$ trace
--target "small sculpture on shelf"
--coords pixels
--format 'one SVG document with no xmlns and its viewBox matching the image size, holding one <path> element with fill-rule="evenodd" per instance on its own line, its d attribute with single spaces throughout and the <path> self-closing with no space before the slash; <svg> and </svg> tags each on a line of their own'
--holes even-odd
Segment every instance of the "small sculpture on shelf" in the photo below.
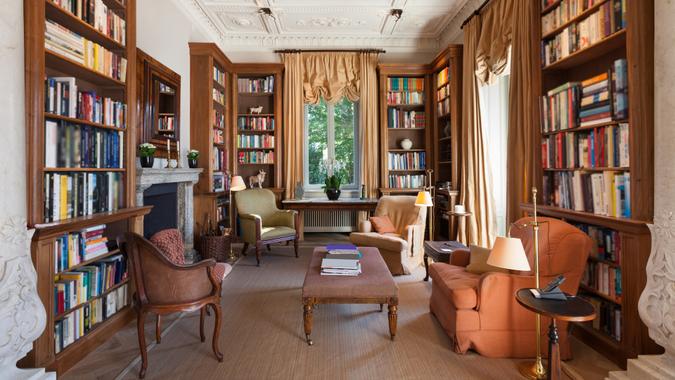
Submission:
<svg viewBox="0 0 675 380">
<path fill-rule="evenodd" d="M 196 168 L 198 167 L 198 163 L 199 151 L 193 149 L 189 151 L 187 155 L 188 163 L 189 168 Z"/>
<path fill-rule="evenodd" d="M 249 187 L 252 188 L 257 184 L 257 187 L 262 188 L 263 188 L 263 184 L 265 180 L 266 174 L 267 173 L 263 170 L 259 170 L 258 174 L 253 176 L 248 176 Z"/>
<path fill-rule="evenodd" d="M 413 143 L 410 139 L 406 138 L 400 142 L 400 144 L 401 148 L 405 150 L 409 150 L 412 148 L 413 144 Z"/>
<path fill-rule="evenodd" d="M 263 110 L 263 106 L 261 104 L 260 106 L 254 107 L 250 107 L 249 109 L 249 113 L 252 114 L 261 114 Z"/>
<path fill-rule="evenodd" d="M 154 163 L 154 155 L 156 150 L 156 146 L 150 143 L 144 143 L 139 145 L 139 154 L 141 167 L 146 168 L 151 168 Z"/>
</svg>

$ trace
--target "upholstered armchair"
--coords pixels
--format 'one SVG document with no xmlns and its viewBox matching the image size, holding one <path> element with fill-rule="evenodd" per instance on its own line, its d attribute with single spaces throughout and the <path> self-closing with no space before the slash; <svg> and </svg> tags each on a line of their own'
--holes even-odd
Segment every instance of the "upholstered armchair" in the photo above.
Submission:
<svg viewBox="0 0 675 380">
<path fill-rule="evenodd" d="M 415 206 L 416 196 L 382 196 L 374 212 L 374 216 L 387 216 L 394 225 L 396 232 L 381 234 L 373 230 L 372 224 L 368 221 L 362 221 L 359 225 L 359 232 L 350 233 L 350 241 L 357 246 L 364 246 L 377 247 L 386 263 L 390 271 L 394 275 L 409 274 L 423 262 L 423 246 L 427 211 L 425 207 Z"/>
<path fill-rule="evenodd" d="M 215 260 L 209 259 L 187 265 L 175 264 L 170 260 L 156 247 L 149 241 L 137 234 L 128 233 L 118 239 L 118 243 L 122 251 L 126 253 L 129 260 L 130 271 L 135 285 L 135 292 L 133 296 L 133 303 L 137 316 L 138 338 L 142 361 L 139 377 L 144 378 L 147 367 L 147 352 L 145 338 L 145 319 L 147 313 L 153 313 L 158 316 L 156 333 L 157 343 L 161 343 L 160 326 L 160 315 L 183 311 L 191 311 L 200 310 L 200 341 L 205 342 L 204 323 L 206 308 L 211 307 L 215 314 L 215 324 L 212 342 L 212 348 L 218 361 L 223 362 L 223 356 L 219 348 L 219 341 L 221 322 L 221 314 L 220 295 L 222 278 L 217 277 L 214 272 L 216 264 Z"/>
<path fill-rule="evenodd" d="M 532 288 L 536 285 L 533 272 L 504 273 L 494 272 L 476 274 L 465 271 L 470 261 L 470 251 L 453 251 L 450 264 L 435 263 L 430 266 L 430 276 L 432 280 L 432 292 L 430 300 L 430 309 L 451 339 L 455 353 L 466 353 L 470 348 L 485 356 L 519 358 L 534 357 L 536 348 L 535 314 L 519 305 L 515 299 L 516 291 L 523 288 Z M 541 217 L 539 235 L 540 278 L 542 287 L 559 275 L 567 277 L 560 289 L 570 294 L 576 295 L 592 245 L 590 238 L 580 230 L 558 219 Z M 534 269 L 534 241 L 532 227 L 525 227 L 533 218 L 521 218 L 511 229 L 511 236 L 521 239 L 528 257 L 530 267 Z M 569 359 L 571 355 L 568 338 L 567 322 L 559 322 L 561 359 Z M 546 352 L 548 319 L 542 318 L 542 352 Z"/>
<path fill-rule="evenodd" d="M 263 244 L 269 249 L 269 244 L 294 241 L 295 258 L 298 258 L 298 225 L 299 221 L 297 212 L 293 210 L 278 210 L 274 193 L 267 189 L 249 189 L 235 193 L 235 200 L 237 212 L 240 219 L 241 232 L 244 243 L 242 254 L 246 255 L 249 245 L 254 245 L 257 263 L 259 267 Z"/>
</svg>

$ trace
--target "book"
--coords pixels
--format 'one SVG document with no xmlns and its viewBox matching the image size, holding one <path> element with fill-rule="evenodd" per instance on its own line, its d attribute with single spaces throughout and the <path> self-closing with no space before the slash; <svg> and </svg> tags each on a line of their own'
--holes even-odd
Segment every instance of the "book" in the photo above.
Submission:
<svg viewBox="0 0 675 380">
<path fill-rule="evenodd" d="M 337 259 L 323 258 L 321 265 L 322 270 L 329 269 L 341 269 L 354 270 L 358 269 L 359 265 L 359 259 Z"/>
<path fill-rule="evenodd" d="M 237 84 L 239 93 L 270 93 L 274 92 L 274 75 L 264 77 L 260 78 L 238 78 Z"/>
<path fill-rule="evenodd" d="M 356 246 L 352 244 L 329 244 L 327 245 L 326 246 L 326 250 L 330 252 L 330 251 L 337 250 L 357 250 Z"/>
</svg>

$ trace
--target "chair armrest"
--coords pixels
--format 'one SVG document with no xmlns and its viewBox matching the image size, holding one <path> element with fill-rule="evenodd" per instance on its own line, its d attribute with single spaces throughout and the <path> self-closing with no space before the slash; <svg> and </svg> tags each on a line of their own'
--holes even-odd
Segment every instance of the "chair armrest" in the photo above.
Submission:
<svg viewBox="0 0 675 380">
<path fill-rule="evenodd" d="M 155 271 L 150 275 L 144 276 L 143 282 L 148 301 L 154 304 L 164 304 L 187 303 L 193 302 L 208 296 L 215 296 L 220 294 L 221 288 L 221 283 L 214 277 L 213 270 L 216 263 L 214 259 L 207 259 L 194 264 L 180 265 L 174 264 L 167 260 L 163 262 L 164 268 Z"/>
<path fill-rule="evenodd" d="M 424 235 L 425 233 L 423 224 L 413 224 L 405 227 L 405 238 L 408 243 L 411 257 L 423 253 Z"/>
<path fill-rule="evenodd" d="M 265 226 L 281 226 L 296 229 L 297 231 L 298 219 L 298 212 L 295 210 L 278 210 L 269 218 L 264 221 Z"/>
<path fill-rule="evenodd" d="M 517 330 L 532 330 L 534 325 L 534 314 L 520 305 L 516 300 L 515 295 L 518 290 L 524 288 L 533 288 L 535 284 L 534 276 L 528 276 L 518 275 L 496 272 L 490 272 L 482 275 L 478 288 L 478 309 L 480 314 L 481 328 L 489 330 L 498 330 L 502 329 Z"/>
<path fill-rule="evenodd" d="M 250 244 L 254 244 L 260 239 L 262 227 L 262 219 L 259 215 L 253 214 L 239 214 L 243 241 Z"/>
<path fill-rule="evenodd" d="M 372 232 L 373 231 L 372 224 L 369 220 L 364 220 L 359 222 L 358 229 L 359 232 L 364 233 Z"/>
<path fill-rule="evenodd" d="M 449 263 L 452 265 L 457 266 L 465 267 L 469 265 L 470 261 L 470 250 L 461 249 L 460 250 L 456 250 L 452 252 Z"/>
</svg>

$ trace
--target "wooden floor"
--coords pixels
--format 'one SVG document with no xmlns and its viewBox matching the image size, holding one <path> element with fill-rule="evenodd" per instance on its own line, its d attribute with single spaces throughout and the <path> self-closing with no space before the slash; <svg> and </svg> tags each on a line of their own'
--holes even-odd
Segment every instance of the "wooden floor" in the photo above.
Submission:
<svg viewBox="0 0 675 380">
<path fill-rule="evenodd" d="M 198 330 L 199 320 L 198 313 L 177 314 L 164 319 L 162 344 L 154 344 L 154 321 L 150 320 L 146 328 L 146 339 L 150 346 L 147 379 L 312 379 L 316 378 L 359 379 L 435 379 L 517 379 L 516 361 L 508 359 L 488 359 L 474 353 L 459 355 L 451 351 L 448 338 L 428 310 L 430 284 L 421 281 L 425 271 L 421 268 L 412 275 L 396 277 L 400 290 L 398 336 L 393 342 L 388 339 L 387 315 L 373 305 L 320 305 L 314 314 L 314 346 L 310 347 L 304 342 L 300 294 L 305 272 L 313 246 L 346 239 L 343 235 L 307 234 L 307 240 L 301 245 L 300 258 L 294 258 L 291 247 L 277 246 L 264 256 L 261 267 L 256 267 L 253 254 L 241 259 L 224 283 L 223 301 L 223 326 L 220 342 L 225 358 L 223 363 L 217 362 L 210 348 L 209 335 L 212 331 L 212 317 L 208 318 L 207 343 L 200 343 Z M 140 365 L 135 323 L 132 323 L 62 376 L 63 379 L 136 379 Z M 609 370 L 619 370 L 613 364 L 581 343 L 574 341 L 575 359 L 565 363 L 573 378 L 603 379 Z"/>
</svg>

